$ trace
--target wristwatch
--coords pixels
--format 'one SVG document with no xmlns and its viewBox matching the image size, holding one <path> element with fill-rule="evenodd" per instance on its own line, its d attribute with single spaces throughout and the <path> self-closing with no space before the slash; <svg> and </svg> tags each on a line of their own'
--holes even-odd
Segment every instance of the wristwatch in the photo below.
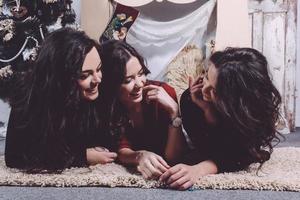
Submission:
<svg viewBox="0 0 300 200">
<path fill-rule="evenodd" d="M 170 125 L 171 125 L 176 128 L 177 128 L 181 127 L 182 123 L 182 120 L 180 116 L 176 116 L 178 117 L 173 118 L 170 123 Z"/>
</svg>

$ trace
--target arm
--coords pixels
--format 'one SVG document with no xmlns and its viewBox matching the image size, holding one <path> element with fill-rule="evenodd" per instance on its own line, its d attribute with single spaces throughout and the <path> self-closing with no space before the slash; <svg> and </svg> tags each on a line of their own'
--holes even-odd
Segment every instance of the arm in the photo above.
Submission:
<svg viewBox="0 0 300 200">
<path fill-rule="evenodd" d="M 168 137 L 165 149 L 165 153 L 164 155 L 167 161 L 171 163 L 175 163 L 179 161 L 182 156 L 182 154 L 183 150 L 186 145 L 185 139 L 183 134 L 182 132 L 182 128 L 181 124 L 179 127 L 174 127 L 173 125 L 169 124 L 168 127 Z M 173 119 L 179 116 L 180 116 L 177 102 L 175 105 L 174 103 L 174 107 L 170 113 L 169 111 L 169 119 Z"/>
<path fill-rule="evenodd" d="M 189 89 L 190 95 L 192 102 L 196 105 L 203 111 L 205 120 L 210 124 L 214 124 L 216 123 L 216 119 L 214 113 L 215 113 L 214 108 L 210 102 L 208 102 L 204 101 L 202 95 L 203 82 L 203 78 L 204 77 L 200 76 L 195 80 L 194 81 L 192 77 L 189 77 Z"/>
<path fill-rule="evenodd" d="M 171 125 L 169 121 L 181 115 L 179 113 L 179 108 L 177 102 L 176 94 L 174 89 L 166 84 L 164 84 L 161 86 L 151 85 L 145 86 L 144 90 L 148 90 L 146 97 L 147 101 L 154 101 L 158 102 L 161 107 L 165 112 L 167 114 L 166 118 L 167 118 L 166 122 L 164 122 L 168 124 L 167 132 L 168 130 L 168 137 L 165 149 L 164 156 L 168 162 L 175 163 L 181 158 L 183 150 L 186 145 L 184 136 L 182 132 L 182 127 L 175 127 Z"/>
</svg>

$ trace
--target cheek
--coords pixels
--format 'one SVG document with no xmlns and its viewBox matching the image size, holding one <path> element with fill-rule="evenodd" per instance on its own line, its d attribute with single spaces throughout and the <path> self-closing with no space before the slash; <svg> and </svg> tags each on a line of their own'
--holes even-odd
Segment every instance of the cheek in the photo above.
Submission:
<svg viewBox="0 0 300 200">
<path fill-rule="evenodd" d="M 119 95 L 121 99 L 125 99 L 129 97 L 128 96 L 132 91 L 134 87 L 133 84 L 130 83 L 122 86 L 121 86 Z"/>
<path fill-rule="evenodd" d="M 205 80 L 204 83 L 202 90 L 202 93 L 206 95 L 210 94 L 209 93 L 209 85 Z"/>
<path fill-rule="evenodd" d="M 88 79 L 84 79 L 86 80 L 78 80 L 78 84 L 81 90 L 85 90 L 85 89 L 89 88 L 89 83 Z"/>
<path fill-rule="evenodd" d="M 143 87 L 146 83 L 146 75 L 144 75 L 141 77 L 143 83 Z"/>
</svg>

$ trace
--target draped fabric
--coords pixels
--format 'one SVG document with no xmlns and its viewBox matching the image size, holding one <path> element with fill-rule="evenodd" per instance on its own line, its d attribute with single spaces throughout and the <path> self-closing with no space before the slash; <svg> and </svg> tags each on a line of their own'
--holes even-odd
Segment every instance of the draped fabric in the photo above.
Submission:
<svg viewBox="0 0 300 200">
<path fill-rule="evenodd" d="M 162 21 L 155 20 L 147 15 L 145 15 L 140 9 L 140 14 L 128 33 L 126 41 L 137 49 L 145 59 L 151 72 L 149 79 L 162 80 L 166 71 L 166 67 L 179 52 L 189 43 L 193 43 L 202 48 L 207 40 L 203 39 L 207 36 L 207 28 L 215 6 L 216 4 L 216 0 L 210 0 L 201 5 L 201 6 L 188 14 L 184 16 L 174 19 Z M 178 12 L 175 10 L 170 10 L 167 12 Z"/>
</svg>

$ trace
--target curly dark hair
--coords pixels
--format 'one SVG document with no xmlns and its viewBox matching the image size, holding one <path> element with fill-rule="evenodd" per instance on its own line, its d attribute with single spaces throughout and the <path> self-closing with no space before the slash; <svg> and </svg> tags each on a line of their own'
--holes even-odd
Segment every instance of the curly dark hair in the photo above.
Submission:
<svg viewBox="0 0 300 200">
<path fill-rule="evenodd" d="M 269 159 L 273 149 L 272 141 L 276 140 L 280 142 L 275 125 L 280 115 L 279 113 L 281 101 L 280 94 L 272 82 L 268 72 L 268 63 L 265 57 L 257 50 L 250 48 L 228 48 L 223 51 L 216 52 L 209 58 L 217 70 L 216 99 L 214 102 L 218 110 L 225 120 L 232 125 L 235 135 L 239 140 L 252 158 L 253 162 L 263 163 Z"/>
<path fill-rule="evenodd" d="M 37 59 L 29 71 L 19 83 L 11 104 L 14 113 L 18 113 L 19 121 L 18 128 L 29 127 L 37 133 L 25 133 L 35 145 L 30 147 L 24 152 L 24 156 L 30 165 L 25 167 L 29 171 L 34 171 L 38 172 L 42 170 L 55 171 L 70 167 L 72 166 L 75 158 L 74 152 L 71 151 L 67 141 L 72 137 L 76 138 L 88 133 L 96 127 L 100 126 L 99 114 L 97 112 L 97 100 L 93 102 L 88 102 L 81 97 L 80 88 L 77 81 L 82 70 L 82 66 L 86 56 L 94 46 L 100 51 L 99 43 L 89 38 L 84 32 L 75 30 L 70 28 L 64 28 L 53 32 L 48 36 L 42 44 L 39 50 Z M 70 132 L 70 128 L 78 133 Z"/>
</svg>

